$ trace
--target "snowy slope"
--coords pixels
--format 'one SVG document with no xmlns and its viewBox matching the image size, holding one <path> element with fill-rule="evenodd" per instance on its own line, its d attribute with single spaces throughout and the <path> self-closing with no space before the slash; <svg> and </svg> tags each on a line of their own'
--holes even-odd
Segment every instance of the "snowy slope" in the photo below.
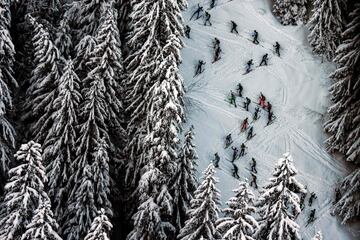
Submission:
<svg viewBox="0 0 360 240">
<path fill-rule="evenodd" d="M 245 134 L 238 135 L 240 122 L 246 117 L 252 118 L 255 105 L 251 104 L 250 113 L 239 107 L 235 108 L 224 101 L 230 91 L 235 91 L 237 83 L 241 82 L 244 87 L 244 94 L 256 102 L 260 91 L 271 101 L 277 120 L 271 125 L 265 128 L 267 115 L 262 111 L 260 120 L 254 123 L 255 137 L 246 143 L 249 153 L 235 162 L 239 167 L 241 177 L 251 179 L 248 169 L 251 156 L 258 161 L 258 185 L 263 185 L 271 175 L 275 162 L 288 150 L 293 156 L 295 165 L 299 171 L 298 180 L 307 185 L 310 191 L 315 191 L 318 197 L 313 206 L 317 209 L 317 221 L 305 229 L 306 220 L 311 208 L 307 206 L 302 214 L 298 219 L 304 239 L 310 239 L 318 230 L 322 230 L 325 240 L 338 240 L 359 239 L 348 227 L 340 225 L 336 219 L 330 215 L 330 210 L 333 193 L 332 188 L 346 173 L 345 166 L 326 152 L 324 145 L 325 136 L 322 130 L 323 115 L 329 103 L 328 88 L 330 83 L 327 77 L 333 68 L 331 64 L 321 63 L 321 59 L 313 56 L 307 42 L 305 27 L 285 27 L 280 25 L 271 13 L 270 2 L 263 0 L 218 0 L 216 8 L 210 10 L 213 27 L 203 27 L 203 19 L 189 21 L 191 14 L 196 8 L 198 1 L 189 0 L 189 8 L 184 14 L 184 21 L 192 28 L 191 39 L 184 40 L 186 45 L 182 52 L 183 62 L 181 69 L 187 89 L 187 111 L 188 125 L 194 124 L 199 157 L 199 172 L 202 172 L 212 159 L 215 152 L 219 153 L 221 160 L 217 175 L 221 181 L 219 187 L 222 192 L 223 204 L 232 194 L 231 190 L 237 186 L 237 180 L 231 176 L 232 165 L 226 158 L 231 159 L 232 150 L 223 148 L 224 138 L 231 131 L 234 141 L 234 145 L 239 147 L 245 139 Z M 246 75 L 242 75 L 247 61 L 253 57 L 256 66 L 264 53 L 270 53 L 269 67 L 260 67 Z M 215 37 L 219 38 L 223 52 L 222 59 L 218 62 L 211 64 L 213 56 L 212 42 Z M 194 79 L 194 66 L 200 58 L 206 61 L 205 72 Z M 251 33 L 254 29 L 258 29 L 261 46 L 252 44 L 249 40 Z M 272 46 L 277 40 L 283 47 L 281 59 L 273 55 Z M 239 35 L 230 34 L 230 20 L 234 20 L 238 25 Z M 209 6 L 210 0 L 200 1 L 206 10 Z M 242 105 L 243 99 L 237 98 L 238 105 Z"/>
</svg>

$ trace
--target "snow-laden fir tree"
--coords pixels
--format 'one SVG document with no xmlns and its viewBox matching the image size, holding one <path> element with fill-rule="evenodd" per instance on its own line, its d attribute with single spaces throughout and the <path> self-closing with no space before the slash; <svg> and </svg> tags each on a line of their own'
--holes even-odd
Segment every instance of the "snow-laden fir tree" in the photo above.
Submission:
<svg viewBox="0 0 360 240">
<path fill-rule="evenodd" d="M 70 170 L 72 161 L 73 162 L 75 153 L 76 145 L 75 143 L 77 138 L 76 129 L 78 124 L 79 104 L 81 100 L 81 95 L 79 91 L 81 82 L 74 71 L 72 60 L 68 60 L 64 68 L 62 76 L 60 77 L 58 85 L 58 93 L 54 101 L 53 106 L 54 111 L 52 117 L 54 123 L 47 134 L 43 154 L 45 159 L 52 159 L 48 161 L 46 169 L 49 182 L 48 181 L 49 190 L 48 194 L 52 200 L 54 212 L 57 219 L 62 219 L 64 207 L 68 199 L 68 191 L 67 186 L 70 176 L 71 170 Z"/>
<path fill-rule="evenodd" d="M 322 240 L 323 239 L 321 231 L 318 231 L 315 235 L 312 240 Z"/>
<path fill-rule="evenodd" d="M 307 18 L 307 0 L 275 0 L 274 3 L 273 8 L 273 12 L 280 22 L 284 25 L 296 25 L 299 23 L 306 22 Z"/>
<path fill-rule="evenodd" d="M 106 214 L 104 209 L 101 208 L 99 212 L 98 210 L 97 216 L 94 220 L 88 233 L 84 239 L 85 240 L 110 240 L 109 235 L 110 232 L 113 226 L 110 221 Z"/>
<path fill-rule="evenodd" d="M 19 165 L 9 170 L 9 179 L 5 187 L 5 194 L 0 209 L 0 239 L 9 240 L 18 240 L 24 232 L 26 227 L 30 222 L 38 205 L 46 195 L 44 191 L 44 184 L 47 180 L 44 167 L 42 163 L 41 149 L 41 145 L 31 141 L 26 144 L 21 145 L 20 149 L 15 155 Z"/>
<path fill-rule="evenodd" d="M 313 14 L 309 22 L 310 33 L 308 37 L 310 44 L 313 48 L 314 53 L 323 56 L 330 61 L 332 60 L 335 54 L 336 50 L 339 45 L 341 41 L 341 36 L 344 25 L 344 13 L 341 8 L 341 5 L 343 5 L 343 0 L 315 0 L 314 5 Z"/>
<path fill-rule="evenodd" d="M 330 76 L 334 82 L 330 88 L 331 99 L 333 103 L 328 109 L 329 115 L 329 119 L 325 124 L 325 131 L 329 133 L 330 137 L 326 141 L 328 150 L 332 152 L 337 151 L 345 155 L 346 161 L 351 161 L 356 163 L 360 163 L 360 90 L 360 75 L 359 71 L 360 65 L 359 57 L 360 31 L 360 4 L 357 4 L 354 11 L 349 16 L 352 20 L 346 27 L 342 35 L 344 40 L 338 49 L 334 60 L 337 65 L 337 70 Z"/>
<path fill-rule="evenodd" d="M 177 229 L 181 229 L 187 219 L 187 212 L 190 206 L 190 202 L 193 198 L 193 194 L 197 187 L 197 182 L 195 174 L 196 172 L 195 168 L 198 157 L 196 151 L 196 147 L 194 143 L 193 144 L 194 138 L 193 126 L 185 134 L 184 141 L 183 145 L 180 151 L 175 172 L 172 180 L 170 185 L 171 187 L 171 193 L 173 197 L 174 207 L 174 223 Z"/>
<path fill-rule="evenodd" d="M 58 235 L 57 231 L 58 229 L 58 225 L 56 221 L 53 216 L 53 213 L 51 209 L 51 205 L 50 200 L 47 196 L 43 196 L 43 198 L 40 202 L 38 208 L 34 211 L 34 215 L 30 223 L 26 227 L 26 232 L 22 235 L 21 240 L 35 240 L 39 239 L 44 240 L 62 240 L 62 238 Z"/>
<path fill-rule="evenodd" d="M 341 187 L 342 196 L 340 200 L 335 204 L 334 212 L 338 214 L 341 218 L 343 224 L 360 216 L 360 190 L 359 192 L 360 186 L 360 170 L 359 168 L 355 170 L 348 176 L 343 180 Z"/>
<path fill-rule="evenodd" d="M 92 53 L 93 53 L 96 43 L 95 38 L 92 36 L 88 35 L 84 37 L 83 37 L 79 43 L 77 44 L 75 48 L 76 56 L 74 60 L 74 64 L 76 69 L 76 72 L 81 79 L 85 78 L 88 72 L 90 72 L 89 66 L 86 66 L 86 63 L 88 63 Z"/>
<path fill-rule="evenodd" d="M 28 20 L 34 28 L 32 42 L 34 49 L 34 57 L 33 61 L 34 69 L 32 70 L 31 77 L 28 82 L 29 86 L 26 92 L 26 99 L 24 105 L 25 109 L 24 120 L 31 122 L 30 128 L 28 130 L 29 135 L 34 137 L 37 142 L 43 142 L 50 128 L 53 123 L 51 117 L 53 109 L 53 102 L 57 94 L 57 87 L 60 76 L 58 67 L 60 55 L 58 50 L 52 41 L 49 34 L 45 29 L 42 24 L 39 24 L 34 18 L 29 15 Z"/>
<path fill-rule="evenodd" d="M 0 193 L 2 192 L 2 188 L 5 183 L 6 176 L 12 153 L 12 150 L 15 146 L 15 131 L 10 122 L 8 113 L 13 109 L 13 104 L 11 90 L 13 87 L 17 87 L 17 83 L 13 76 L 13 68 L 15 51 L 9 31 L 11 18 L 10 13 L 10 1 L 5 1 L 0 1 Z"/>
<path fill-rule="evenodd" d="M 218 183 L 218 179 L 214 177 L 215 167 L 211 163 L 203 173 L 202 182 L 199 186 L 195 192 L 195 196 L 193 200 L 191 200 L 191 207 L 188 212 L 189 218 L 186 222 L 184 227 L 180 230 L 180 234 L 178 235 L 178 239 L 185 240 L 206 239 L 210 240 L 221 239 L 221 236 L 219 232 L 216 228 L 216 222 L 219 217 L 218 215 L 220 211 L 219 207 L 220 201 L 220 193 L 215 184 Z"/>
<path fill-rule="evenodd" d="M 64 57 L 66 59 L 70 58 L 72 49 L 73 47 L 71 35 L 70 31 L 70 27 L 67 22 L 66 19 L 62 19 L 58 28 L 56 34 L 55 44 L 59 50 L 63 58 Z"/>
<path fill-rule="evenodd" d="M 298 182 L 295 178 L 297 171 L 294 166 L 292 158 L 290 154 L 286 153 L 283 158 L 279 159 L 269 183 L 264 187 L 264 191 L 259 198 L 257 205 L 260 217 L 259 222 L 259 227 L 254 236 L 255 239 L 278 240 L 289 239 L 296 240 L 300 240 L 299 226 L 294 219 L 301 212 L 300 205 L 300 199 L 297 193 L 306 192 L 304 186 Z"/>
<path fill-rule="evenodd" d="M 162 217 L 164 214 L 168 216 L 172 214 L 172 199 L 166 187 L 164 184 L 166 180 L 163 173 L 157 168 L 155 166 L 154 162 L 151 160 L 149 164 L 145 167 L 144 172 L 139 182 L 138 188 L 136 192 L 139 194 L 139 202 L 141 202 L 136 212 L 132 217 L 134 224 L 134 229 L 127 235 L 127 240 L 136 240 L 140 239 L 149 240 L 156 239 L 163 240 L 168 239 L 167 234 L 175 231 L 174 227 L 169 222 L 171 219 L 164 221 Z"/>
<path fill-rule="evenodd" d="M 252 237 L 258 226 L 258 223 L 252 215 L 255 213 L 256 209 L 254 206 L 254 200 L 255 196 L 248 187 L 248 184 L 244 182 L 240 182 L 238 188 L 234 190 L 235 196 L 231 198 L 225 203 L 229 206 L 221 211 L 224 212 L 225 216 L 217 221 L 217 230 L 221 233 L 222 237 L 221 239 L 228 240 L 236 239 L 243 240 L 254 240 L 254 238 Z"/>
</svg>

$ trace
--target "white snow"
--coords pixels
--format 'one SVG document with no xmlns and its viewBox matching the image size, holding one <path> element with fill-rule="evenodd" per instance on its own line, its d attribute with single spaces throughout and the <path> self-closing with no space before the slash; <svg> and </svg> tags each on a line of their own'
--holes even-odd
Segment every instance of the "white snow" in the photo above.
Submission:
<svg viewBox="0 0 360 240">
<path fill-rule="evenodd" d="M 181 68 L 187 90 L 187 126 L 194 125 L 196 134 L 195 141 L 199 155 L 198 166 L 200 174 L 214 157 L 214 153 L 218 152 L 221 158 L 217 176 L 221 180 L 218 187 L 221 191 L 223 205 L 233 194 L 232 189 L 236 188 L 238 180 L 231 176 L 232 168 L 231 160 L 232 150 L 223 148 L 225 136 L 231 132 L 234 140 L 233 146 L 239 147 L 245 139 L 245 134 L 239 135 L 240 121 L 247 117 L 252 120 L 255 104 L 250 104 L 250 113 L 239 107 L 235 108 L 225 101 L 230 91 L 235 91 L 238 81 L 244 86 L 244 95 L 256 102 L 261 91 L 273 105 L 274 114 L 277 118 L 273 124 L 265 128 L 267 116 L 262 110 L 260 119 L 253 124 L 255 136 L 247 143 L 247 154 L 235 162 L 239 168 L 239 175 L 250 180 L 249 163 L 252 156 L 257 160 L 258 180 L 259 186 L 263 186 L 270 177 L 277 161 L 286 152 L 290 152 L 293 157 L 295 166 L 299 172 L 297 180 L 308 187 L 308 193 L 314 191 L 318 196 L 311 208 L 307 205 L 297 221 L 300 225 L 303 239 L 311 239 L 317 231 L 321 230 L 325 239 L 333 240 L 337 239 L 346 240 L 358 238 L 360 233 L 356 236 L 355 231 L 346 226 L 340 224 L 338 220 L 330 215 L 334 186 L 348 173 L 342 161 L 337 160 L 326 152 L 324 142 L 326 137 L 322 130 L 323 116 L 329 104 L 328 88 L 330 84 L 328 75 L 335 68 L 332 64 L 322 63 L 320 58 L 313 55 L 307 41 L 307 32 L 305 27 L 281 26 L 272 14 L 270 1 L 260 0 L 218 0 L 216 8 L 209 10 L 213 27 L 203 26 L 203 19 L 189 21 L 191 15 L 196 9 L 198 1 L 189 0 L 189 6 L 184 15 L 185 23 L 191 27 L 191 39 L 185 39 L 185 47 L 182 52 L 183 61 Z M 255 65 L 259 65 L 262 55 L 269 52 L 269 66 L 257 68 L 247 75 L 243 75 L 247 61 L 253 57 Z M 212 42 L 216 36 L 221 42 L 222 56 L 221 61 L 211 64 L 213 56 Z M 194 66 L 200 58 L 206 61 L 205 72 L 194 78 Z M 316 208 L 317 220 L 305 229 L 307 218 L 312 208 Z M 259 33 L 259 41 L 264 46 L 256 45 L 246 39 L 251 39 L 251 32 L 256 29 Z M 281 44 L 281 59 L 274 55 L 272 50 L 276 40 Z M 239 35 L 230 33 L 231 19 L 238 24 Z M 206 10 L 210 4 L 210 0 L 199 0 Z M 238 105 L 242 106 L 243 99 L 237 98 Z"/>
</svg>

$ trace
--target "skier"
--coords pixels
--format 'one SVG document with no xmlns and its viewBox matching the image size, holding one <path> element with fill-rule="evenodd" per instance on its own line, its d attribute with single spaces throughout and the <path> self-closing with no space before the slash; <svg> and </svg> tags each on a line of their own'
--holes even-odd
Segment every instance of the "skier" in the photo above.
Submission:
<svg viewBox="0 0 360 240">
<path fill-rule="evenodd" d="M 244 102 L 244 108 L 247 110 L 245 111 L 249 111 L 249 105 L 251 102 L 251 101 L 247 96 L 246 98 L 246 102 Z"/>
<path fill-rule="evenodd" d="M 225 141 L 225 146 L 227 147 L 232 144 L 233 140 L 232 139 L 231 133 L 227 135 Z"/>
<path fill-rule="evenodd" d="M 252 36 L 253 36 L 253 43 L 255 44 L 259 44 L 258 37 L 258 33 L 255 29 Z"/>
<path fill-rule="evenodd" d="M 238 174 L 238 168 L 233 162 L 233 177 L 234 177 L 238 179 L 240 178 Z"/>
<path fill-rule="evenodd" d="M 262 64 L 267 65 L 268 56 L 267 52 L 264 56 L 263 54 L 262 60 L 259 66 L 260 66 L 264 65 Z"/>
<path fill-rule="evenodd" d="M 267 125 L 270 125 L 271 121 L 272 123 L 273 118 L 273 114 L 270 110 L 268 113 L 268 120 Z"/>
<path fill-rule="evenodd" d="M 266 97 L 261 93 L 263 92 L 260 92 L 259 101 L 259 105 L 263 108 L 267 107 L 266 106 Z"/>
<path fill-rule="evenodd" d="M 234 31 L 238 34 L 237 28 L 237 24 L 233 21 L 231 21 L 232 26 L 231 31 L 232 34 Z"/>
<path fill-rule="evenodd" d="M 187 24 L 185 27 L 185 36 L 190 39 L 190 33 L 191 29 Z"/>
<path fill-rule="evenodd" d="M 214 40 L 213 44 L 213 48 L 216 49 L 220 47 L 220 40 L 219 39 L 215 37 Z"/>
<path fill-rule="evenodd" d="M 198 4 L 198 8 L 197 9 L 193 14 L 190 19 L 191 21 L 192 19 L 195 15 L 197 15 L 196 18 L 196 20 L 200 18 L 200 14 L 203 10 L 203 7 Z"/>
<path fill-rule="evenodd" d="M 241 132 L 245 131 L 248 127 L 248 118 L 245 118 L 242 123 L 241 128 Z"/>
<path fill-rule="evenodd" d="M 205 15 L 205 19 L 204 26 L 207 26 L 207 22 L 211 27 L 212 25 L 212 23 L 210 21 L 211 16 L 206 10 Z"/>
<path fill-rule="evenodd" d="M 210 10 L 211 9 L 215 7 L 215 0 L 211 0 L 210 6 Z"/>
<path fill-rule="evenodd" d="M 276 54 L 280 57 L 280 45 L 277 41 L 274 46 Z"/>
<path fill-rule="evenodd" d="M 310 205 L 308 206 L 312 206 L 313 201 L 316 199 L 317 199 L 317 197 L 315 193 L 316 192 L 312 192 L 310 196 L 308 204 Z"/>
<path fill-rule="evenodd" d="M 267 105 L 267 109 L 269 113 L 272 109 L 272 106 L 270 102 L 268 100 Z"/>
<path fill-rule="evenodd" d="M 243 88 L 241 84 L 242 83 L 238 83 L 237 88 L 239 97 L 242 97 L 242 94 Z"/>
<path fill-rule="evenodd" d="M 255 111 L 253 117 L 253 119 L 254 121 L 258 119 L 258 115 L 260 110 L 257 106 L 255 109 Z"/>
<path fill-rule="evenodd" d="M 240 147 L 241 150 L 239 156 L 240 157 L 245 155 L 245 151 L 246 147 L 244 143 L 242 143 Z"/>
<path fill-rule="evenodd" d="M 232 161 L 233 163 L 236 159 L 238 155 L 238 151 L 237 147 L 232 147 L 233 153 L 232 157 Z"/>
<path fill-rule="evenodd" d="M 202 66 L 206 64 L 205 63 L 203 60 L 199 60 L 198 64 L 196 69 L 195 76 L 202 73 L 203 71 Z"/>
<path fill-rule="evenodd" d="M 213 161 L 214 161 L 214 165 L 216 168 L 220 166 L 219 165 L 220 158 L 217 152 L 214 154 L 215 158 Z"/>
<path fill-rule="evenodd" d="M 316 209 L 312 209 L 309 216 L 307 223 L 307 225 L 306 226 L 312 223 L 312 221 L 313 223 L 315 219 Z"/>
<path fill-rule="evenodd" d="M 247 62 L 246 73 L 248 73 L 252 70 L 251 67 L 253 64 L 253 59 L 251 59 Z"/>
<path fill-rule="evenodd" d="M 336 204 L 341 198 L 341 193 L 339 188 L 335 188 L 335 199 L 333 203 L 334 204 Z"/>
<path fill-rule="evenodd" d="M 215 62 L 219 60 L 220 60 L 221 56 L 220 58 L 220 54 L 222 51 L 220 47 L 218 47 L 215 49 L 215 53 L 213 62 Z"/>
<path fill-rule="evenodd" d="M 303 193 L 305 192 L 301 192 L 300 195 L 300 206 L 301 210 L 303 210 L 305 206 L 305 200 L 307 193 L 308 192 Z M 306 189 L 307 189 L 307 186 L 303 187 Z"/>
<path fill-rule="evenodd" d="M 251 172 L 256 173 L 257 173 L 256 166 L 256 161 L 253 157 L 252 159 L 251 166 Z"/>
<path fill-rule="evenodd" d="M 231 90 L 230 92 L 230 97 L 229 101 L 230 99 L 230 104 L 232 104 L 236 107 L 237 107 L 236 103 L 236 99 L 235 95 Z"/>
<path fill-rule="evenodd" d="M 248 132 L 247 139 L 248 140 L 250 140 L 253 136 L 253 126 L 251 126 Z"/>
<path fill-rule="evenodd" d="M 253 173 L 251 173 L 252 177 L 252 182 L 251 180 L 250 185 L 251 187 L 254 183 L 254 186 L 257 190 L 258 187 L 257 182 L 257 178 L 255 174 Z"/>
</svg>

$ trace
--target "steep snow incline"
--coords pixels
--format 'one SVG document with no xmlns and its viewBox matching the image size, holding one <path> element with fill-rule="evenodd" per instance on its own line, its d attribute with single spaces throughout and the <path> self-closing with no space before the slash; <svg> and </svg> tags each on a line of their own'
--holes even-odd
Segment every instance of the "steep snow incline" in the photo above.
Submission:
<svg viewBox="0 0 360 240">
<path fill-rule="evenodd" d="M 216 8 L 210 10 L 212 26 L 204 27 L 202 18 L 196 21 L 189 21 L 192 13 L 196 9 L 197 1 L 190 0 L 188 9 L 184 14 L 184 20 L 191 28 L 191 39 L 185 39 L 186 45 L 182 53 L 183 59 L 181 70 L 188 90 L 186 99 L 188 124 L 193 124 L 197 133 L 196 140 L 199 156 L 199 172 L 203 171 L 213 158 L 213 153 L 218 152 L 221 158 L 220 167 L 216 172 L 221 181 L 220 186 L 223 204 L 232 194 L 231 190 L 237 186 L 237 180 L 231 176 L 232 166 L 230 160 L 232 152 L 230 148 L 224 149 L 224 138 L 228 133 L 232 133 L 235 147 L 245 141 L 245 134 L 239 135 L 239 123 L 246 117 L 252 118 L 255 104 L 251 103 L 249 113 L 240 107 L 235 108 L 225 101 L 231 89 L 235 91 L 238 81 L 244 86 L 244 96 L 249 96 L 255 103 L 261 91 L 272 104 L 277 120 L 271 125 L 265 128 L 267 115 L 263 110 L 260 119 L 254 123 L 254 138 L 247 142 L 247 155 L 236 161 L 241 177 L 251 179 L 248 169 L 251 157 L 256 158 L 258 165 L 258 186 L 264 185 L 270 176 L 276 162 L 288 150 L 293 156 L 295 165 L 299 172 L 298 180 L 307 185 L 310 192 L 314 191 L 318 196 L 313 207 L 317 209 L 317 220 L 305 229 L 306 220 L 311 208 L 308 205 L 298 219 L 304 239 L 309 239 L 319 230 L 323 231 L 325 239 L 333 240 L 337 239 L 346 240 L 356 238 L 347 227 L 341 225 L 330 213 L 334 185 L 347 173 L 341 161 L 336 160 L 325 151 L 324 144 L 325 136 L 322 131 L 322 122 L 329 100 L 327 89 L 330 83 L 327 77 L 334 66 L 322 63 L 320 58 L 313 56 L 306 40 L 306 32 L 304 27 L 285 27 L 280 25 L 271 13 L 270 2 L 263 0 L 218 0 Z M 270 54 L 269 66 L 256 68 L 247 75 L 243 75 L 246 62 L 252 58 L 257 66 L 265 52 Z M 221 60 L 212 64 L 213 53 L 212 44 L 214 37 L 220 38 L 223 53 Z M 205 72 L 194 78 L 194 66 L 200 58 L 206 61 Z M 277 41 L 282 45 L 281 58 L 274 55 L 271 46 Z M 261 45 L 255 45 L 249 40 L 254 29 L 258 31 Z M 231 19 L 238 24 L 239 35 L 230 34 Z M 209 6 L 210 0 L 200 1 L 206 10 Z M 242 106 L 243 99 L 237 98 L 238 105 Z"/>
</svg>

